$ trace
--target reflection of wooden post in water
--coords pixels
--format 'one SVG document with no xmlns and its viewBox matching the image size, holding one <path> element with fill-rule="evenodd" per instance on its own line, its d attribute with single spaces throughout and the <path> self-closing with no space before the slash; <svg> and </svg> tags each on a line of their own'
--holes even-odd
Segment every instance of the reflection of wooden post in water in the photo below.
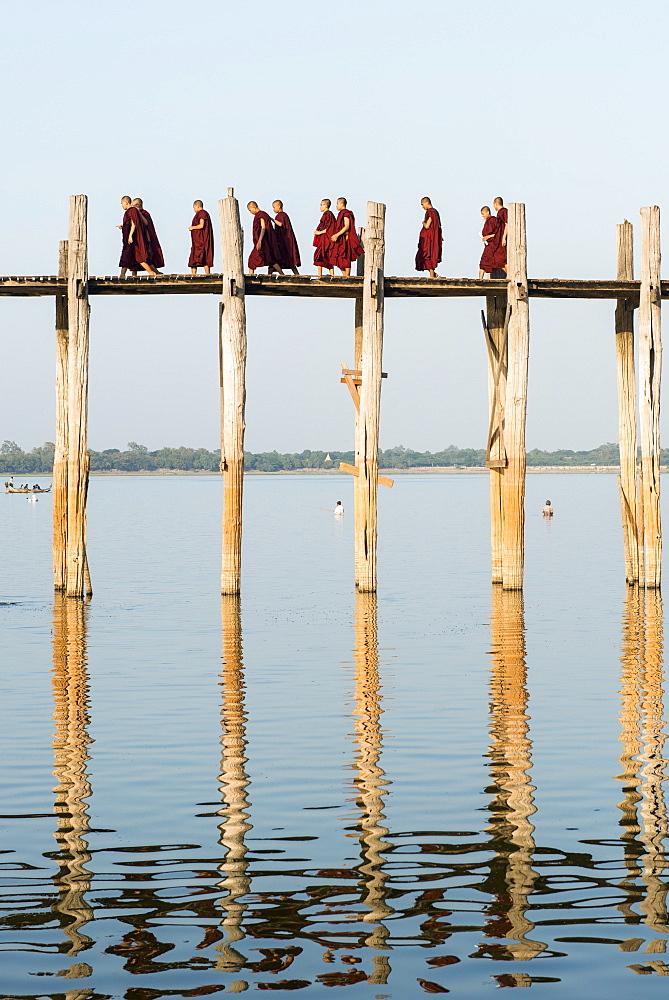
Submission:
<svg viewBox="0 0 669 1000">
<path fill-rule="evenodd" d="M 91 939 L 80 929 L 93 919 L 93 911 L 84 898 L 90 888 L 92 876 L 86 867 L 91 858 L 86 837 L 90 828 L 87 800 L 92 793 L 86 766 L 89 757 L 87 747 L 92 741 L 87 732 L 89 697 L 87 667 L 86 628 L 87 604 L 70 600 L 58 593 L 55 600 L 53 616 L 53 678 L 55 731 L 53 740 L 54 760 L 54 774 L 57 779 L 55 808 L 58 824 L 55 836 L 59 849 L 58 856 L 59 872 L 53 879 L 60 895 L 53 908 L 69 941 L 66 954 L 73 957 L 93 943 Z M 91 970 L 85 965 L 73 965 L 68 972 L 68 978 L 89 975 Z"/>
<path fill-rule="evenodd" d="M 222 675 L 222 717 L 223 721 L 220 790 L 225 804 L 218 813 L 222 818 L 219 842 L 226 850 L 225 858 L 218 869 L 225 875 L 219 884 L 228 894 L 219 902 L 226 914 L 222 923 L 227 933 L 227 940 L 215 948 L 221 954 L 215 965 L 219 971 L 237 972 L 244 966 L 246 959 L 231 945 L 245 937 L 242 924 L 246 903 L 241 900 L 249 892 L 250 880 L 247 869 L 245 833 L 253 827 L 248 821 L 250 804 L 247 795 L 249 780 L 245 767 L 247 761 L 245 728 L 247 716 L 245 711 L 240 600 L 236 595 L 222 597 L 223 664 Z"/>
<path fill-rule="evenodd" d="M 666 934 L 668 925 L 667 902 L 667 887 L 664 873 L 668 867 L 663 842 L 668 833 L 667 811 L 663 793 L 664 767 L 663 747 L 666 737 L 663 732 L 664 722 L 663 691 L 663 663 L 662 600 L 659 590 L 646 590 L 646 596 L 644 640 L 641 659 L 642 738 L 645 745 L 639 759 L 642 763 L 640 790 L 643 798 L 640 804 L 641 828 L 639 839 L 644 844 L 645 852 L 642 863 L 646 894 L 640 905 L 648 927 Z"/>
<path fill-rule="evenodd" d="M 365 941 L 366 945 L 377 950 L 388 949 L 387 939 L 389 932 L 383 921 L 394 912 L 386 900 L 386 895 L 383 851 L 389 849 L 391 845 L 382 839 L 389 831 L 384 825 L 383 799 L 386 794 L 384 786 L 388 783 L 379 762 L 382 750 L 382 731 L 380 722 L 382 714 L 378 660 L 377 617 L 377 599 L 375 593 L 358 592 L 356 596 L 355 619 L 355 738 L 357 746 L 356 756 L 353 766 L 357 772 L 353 782 L 357 793 L 357 803 L 361 811 L 359 833 L 362 861 L 358 869 L 364 878 L 362 903 L 370 910 L 362 919 L 375 925 Z M 367 978 L 370 984 L 385 984 L 391 971 L 388 959 L 385 955 L 374 955 L 374 972 Z"/>
<path fill-rule="evenodd" d="M 633 909 L 634 902 L 638 901 L 641 894 L 632 881 L 642 873 L 638 861 L 644 850 L 638 839 L 639 831 L 638 804 L 642 798 L 639 788 L 640 782 L 637 756 L 642 748 L 641 725 L 641 710 L 639 702 L 639 670 L 643 631 L 642 627 L 644 590 L 634 586 L 627 592 L 623 615 L 621 664 L 622 674 L 621 682 L 620 741 L 624 748 L 620 756 L 621 771 L 617 779 L 623 782 L 624 800 L 617 806 L 621 811 L 620 825 L 624 829 L 621 836 L 624 846 L 624 863 L 630 874 L 621 886 L 628 894 L 628 898 L 618 908 L 628 921 L 634 922 L 638 919 Z"/>
<path fill-rule="evenodd" d="M 633 588 L 626 597 L 623 619 L 621 706 L 621 773 L 618 778 L 624 782 L 625 799 L 620 805 L 625 847 L 625 864 L 631 875 L 624 885 L 629 898 L 619 909 L 628 918 L 635 921 L 639 918 L 632 907 L 637 901 L 650 929 L 666 934 L 668 928 L 666 871 L 667 865 L 663 844 L 668 832 L 667 811 L 663 795 L 664 769 L 663 746 L 664 742 L 662 601 L 659 590 Z M 640 877 L 645 884 L 645 892 L 632 881 Z"/>
<path fill-rule="evenodd" d="M 497 918 L 488 931 L 491 936 L 507 938 L 505 954 L 514 960 L 530 960 L 547 948 L 544 943 L 528 940 L 527 935 L 535 926 L 527 917 L 528 901 L 537 876 L 532 866 L 534 828 L 529 818 L 535 811 L 529 772 L 532 766 L 527 707 L 523 595 L 493 586 L 491 626 L 492 650 L 490 749 L 493 800 L 490 806 L 491 820 L 488 828 L 496 855 L 491 864 L 490 888 L 495 898 L 494 912 Z"/>
</svg>

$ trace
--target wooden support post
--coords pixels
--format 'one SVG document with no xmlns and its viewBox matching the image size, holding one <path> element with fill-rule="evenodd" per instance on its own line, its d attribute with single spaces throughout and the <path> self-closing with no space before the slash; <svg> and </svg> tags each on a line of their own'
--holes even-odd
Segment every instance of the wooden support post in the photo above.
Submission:
<svg viewBox="0 0 669 1000">
<path fill-rule="evenodd" d="M 637 441 L 635 370 L 634 347 L 634 314 L 635 302 L 630 298 L 618 300 L 615 312 L 615 329 L 619 430 L 620 475 L 619 479 L 623 533 L 626 580 L 630 586 L 639 581 L 639 558 L 636 489 Z M 617 281 L 630 281 L 634 280 L 633 257 L 633 225 L 626 221 L 617 226 Z"/>
<path fill-rule="evenodd" d="M 67 377 L 67 492 L 66 597 L 81 597 L 91 593 L 86 554 L 86 505 L 88 485 L 89 460 L 87 440 L 88 408 L 89 320 L 87 234 L 87 198 L 84 194 L 70 197 L 69 235 L 67 261 L 68 290 L 67 309 L 68 316 Z"/>
<path fill-rule="evenodd" d="M 507 461 L 504 440 L 504 411 L 506 395 L 508 344 L 507 295 L 503 293 L 486 295 L 487 308 L 484 323 L 488 353 L 488 389 L 490 421 L 486 463 L 489 471 L 491 525 L 491 563 L 493 583 L 501 583 L 503 578 L 502 569 L 502 483 Z"/>
<path fill-rule="evenodd" d="M 509 207 L 508 250 L 508 303 L 510 310 L 508 333 L 508 365 L 505 408 L 505 441 L 508 463 L 503 478 L 501 490 L 503 526 L 502 579 L 504 589 L 517 590 L 523 587 L 524 550 L 524 504 L 526 465 L 525 433 L 526 426 L 529 346 L 529 317 L 525 207 L 523 203 L 511 203 Z"/>
<path fill-rule="evenodd" d="M 639 343 L 640 427 L 642 462 L 641 489 L 644 514 L 645 586 L 652 588 L 660 587 L 662 547 L 660 507 L 660 395 L 662 348 L 661 342 L 660 233 L 660 209 L 656 206 L 641 208 L 641 260 L 639 317 L 638 321 Z"/>
<path fill-rule="evenodd" d="M 362 326 L 363 322 L 362 317 L 363 311 L 362 296 L 357 296 L 355 302 L 355 332 L 354 359 L 353 368 L 360 369 L 362 361 Z M 356 275 L 364 278 L 365 255 L 363 254 L 356 262 Z M 365 237 L 365 231 L 362 227 L 357 230 L 364 247 Z"/>
<path fill-rule="evenodd" d="M 241 581 L 242 510 L 244 463 L 245 401 L 246 394 L 245 379 L 247 348 L 243 254 L 243 234 L 239 213 L 239 205 L 232 188 L 228 188 L 228 198 L 219 201 L 219 209 L 222 251 L 223 288 L 219 346 L 221 366 L 221 467 L 224 482 L 223 519 L 223 542 L 221 588 L 222 594 L 239 594 Z"/>
<path fill-rule="evenodd" d="M 56 295 L 55 306 L 56 350 L 56 418 L 53 475 L 53 550 L 54 588 L 58 591 L 64 591 L 66 587 L 67 506 L 67 464 L 68 430 L 67 410 L 68 402 L 68 309 L 67 292 Z M 58 276 L 68 278 L 68 241 L 60 241 Z"/>
<path fill-rule="evenodd" d="M 385 204 L 368 202 L 365 236 L 365 259 L 362 307 L 362 332 L 360 409 L 356 423 L 355 463 L 359 471 L 354 487 L 355 517 L 355 572 L 356 586 L 363 592 L 374 592 L 377 587 L 377 514 L 380 399 L 381 395 L 384 304 Z"/>
</svg>

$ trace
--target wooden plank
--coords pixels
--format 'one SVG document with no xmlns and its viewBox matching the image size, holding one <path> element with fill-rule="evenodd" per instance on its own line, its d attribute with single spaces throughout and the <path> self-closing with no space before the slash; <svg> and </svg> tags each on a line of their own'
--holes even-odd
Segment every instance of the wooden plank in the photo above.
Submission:
<svg viewBox="0 0 669 1000">
<path fill-rule="evenodd" d="M 642 462 L 641 487 L 644 517 L 645 579 L 647 588 L 660 587 L 662 549 L 660 503 L 660 391 L 662 352 L 661 333 L 660 276 L 660 211 L 658 205 L 641 209 L 641 285 L 638 324 L 639 338 L 639 379 L 640 429 Z"/>
<path fill-rule="evenodd" d="M 68 300 L 67 287 L 55 298 L 56 364 L 56 397 L 55 444 L 53 474 L 53 553 L 54 587 L 55 591 L 64 591 L 66 587 L 67 527 L 67 470 L 68 426 Z M 67 279 L 68 271 L 68 241 L 61 241 L 59 245 L 59 275 Z"/>
<path fill-rule="evenodd" d="M 511 203 L 509 207 L 508 252 L 508 304 L 510 308 L 508 335 L 508 364 L 505 409 L 505 443 L 508 462 L 501 488 L 503 553 L 503 587 L 507 590 L 522 590 L 524 563 L 524 508 L 526 465 L 525 438 L 527 403 L 529 345 L 529 316 L 525 206 L 520 203 Z"/>
<path fill-rule="evenodd" d="M 220 295 L 221 275 L 168 275 L 118 278 L 92 275 L 89 279 L 89 295 L 149 294 L 203 294 Z M 246 295 L 339 298 L 357 299 L 362 293 L 362 279 L 358 277 L 324 277 L 320 279 L 308 275 L 290 276 L 247 276 Z M 505 282 L 501 279 L 437 279 L 406 277 L 386 277 L 384 284 L 385 298 L 430 297 L 484 297 L 504 290 Z M 528 295 L 532 297 L 575 299 L 604 299 L 615 300 L 625 297 L 636 303 L 640 289 L 640 282 L 597 281 L 562 279 L 529 279 Z M 58 294 L 58 279 L 53 277 L 34 279 L 29 276 L 0 276 L 0 296 L 37 296 Z M 660 284 L 662 298 L 669 298 L 669 280 Z"/>
<path fill-rule="evenodd" d="M 239 205 L 232 188 L 228 188 L 228 198 L 219 201 L 219 208 L 223 273 L 222 282 L 222 309 L 220 331 L 222 433 L 221 438 L 221 466 L 224 482 L 223 521 L 223 543 L 221 589 L 222 594 L 239 594 L 241 585 L 242 513 L 244 462 L 245 405 L 246 394 L 245 375 L 247 352 L 246 316 L 245 307 L 245 280 L 243 262 L 243 233 L 240 220 Z"/>
<path fill-rule="evenodd" d="M 359 471 L 357 467 L 348 463 L 340 462 L 340 470 L 359 478 Z M 377 480 L 379 484 L 384 485 L 390 488 L 394 487 L 394 480 L 379 474 L 377 476 Z"/>
<path fill-rule="evenodd" d="M 357 412 L 359 415 L 360 409 L 360 400 L 358 386 L 361 383 L 352 379 L 350 375 L 346 374 L 342 380 L 348 387 L 350 394 Z"/>
<path fill-rule="evenodd" d="M 639 565 L 636 487 L 637 451 L 637 432 L 634 342 L 634 302 L 628 298 L 620 298 L 617 303 L 615 311 L 615 343 L 618 401 L 620 469 L 620 492 L 626 579 L 628 584 L 633 585 L 639 581 Z M 621 281 L 633 281 L 633 225 L 626 221 L 617 226 L 617 279 Z"/>
<path fill-rule="evenodd" d="M 68 247 L 68 314 L 67 433 L 68 437 L 67 454 L 67 510 L 66 597 L 82 597 L 91 592 L 87 579 L 86 538 L 86 504 L 88 484 L 88 448 L 87 444 L 88 408 L 89 319 L 87 233 L 87 197 L 83 195 L 71 196 Z"/>
<path fill-rule="evenodd" d="M 355 567 L 356 585 L 360 591 L 373 592 L 377 587 L 377 533 L 378 462 L 384 311 L 385 204 L 368 201 L 365 231 L 365 260 L 363 286 L 361 360 L 354 365 L 362 370 L 362 384 L 360 388 L 360 413 L 356 426 L 355 463 L 359 471 L 354 490 L 355 506 Z"/>
</svg>

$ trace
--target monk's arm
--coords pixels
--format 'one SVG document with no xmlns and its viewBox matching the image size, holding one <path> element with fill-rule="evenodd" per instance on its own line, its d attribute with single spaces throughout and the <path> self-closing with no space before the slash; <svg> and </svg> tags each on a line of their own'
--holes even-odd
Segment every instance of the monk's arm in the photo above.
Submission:
<svg viewBox="0 0 669 1000">
<path fill-rule="evenodd" d="M 133 235 L 136 230 L 136 226 L 134 222 L 135 221 L 132 221 L 129 235 L 128 240 L 129 244 L 133 242 Z"/>
<path fill-rule="evenodd" d="M 283 222 L 278 220 L 279 219 L 274 219 L 275 225 L 282 226 L 283 224 Z"/>
<path fill-rule="evenodd" d="M 425 229 L 429 229 L 432 223 L 432 219 L 431 216 L 428 220 L 423 222 L 422 224 Z"/>
<path fill-rule="evenodd" d="M 192 230 L 196 230 L 203 229 L 204 227 L 204 221 L 202 218 L 196 226 L 189 226 L 188 229 L 192 231 Z"/>
<path fill-rule="evenodd" d="M 265 235 L 266 225 L 264 219 L 261 219 L 261 229 L 258 241 L 257 240 L 256 248 L 259 252 Z"/>
<path fill-rule="evenodd" d="M 505 226 L 503 235 L 502 240 L 502 245 L 505 246 L 507 241 L 508 223 Z"/>
<path fill-rule="evenodd" d="M 321 235 L 327 232 L 328 231 L 325 229 L 320 230 L 318 229 L 314 231 L 314 235 Z"/>
<path fill-rule="evenodd" d="M 347 216 L 344 220 L 344 225 L 342 229 L 331 237 L 332 241 L 334 241 L 342 235 L 346 233 L 350 228 L 350 221 Z"/>
</svg>

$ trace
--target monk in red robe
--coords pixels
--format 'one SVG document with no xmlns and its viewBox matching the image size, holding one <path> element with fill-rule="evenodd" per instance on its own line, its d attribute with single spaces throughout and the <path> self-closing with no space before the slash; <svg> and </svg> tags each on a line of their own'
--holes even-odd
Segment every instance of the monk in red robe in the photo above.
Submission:
<svg viewBox="0 0 669 1000">
<path fill-rule="evenodd" d="M 442 259 L 442 251 L 443 239 L 439 213 L 433 206 L 429 198 L 425 197 L 421 199 L 421 205 L 425 211 L 425 215 L 419 236 L 418 249 L 415 262 L 416 271 L 428 270 L 431 278 L 439 277 L 436 272 L 436 267 Z"/>
<path fill-rule="evenodd" d="M 275 215 L 274 223 L 275 227 L 274 232 L 278 254 L 278 264 L 283 268 L 290 268 L 295 276 L 299 274 L 298 268 L 301 263 L 299 249 L 289 215 L 283 211 L 283 204 L 281 200 L 276 200 L 271 204 Z"/>
<path fill-rule="evenodd" d="M 494 261 L 494 268 L 503 270 L 506 275 L 507 269 L 507 253 L 508 211 L 504 206 L 501 196 L 494 199 L 494 208 L 497 213 L 497 219 L 499 220 L 500 238 Z"/>
<path fill-rule="evenodd" d="M 188 228 L 191 234 L 191 250 L 188 265 L 191 269 L 191 274 L 195 275 L 199 266 L 203 266 L 205 274 L 210 274 L 214 255 L 214 241 L 213 230 L 210 215 L 204 208 L 202 201 L 197 200 L 192 204 L 195 214 L 191 224 Z"/>
<path fill-rule="evenodd" d="M 124 278 L 129 269 L 135 277 L 137 273 L 137 265 L 135 257 L 135 249 L 133 245 L 128 242 L 132 224 L 132 217 L 131 200 L 130 196 L 123 196 L 121 200 L 121 205 L 124 211 L 122 224 L 117 227 L 121 230 L 122 238 L 122 251 L 119 263 L 121 270 L 120 277 Z"/>
<path fill-rule="evenodd" d="M 334 267 L 332 260 L 334 249 L 331 238 L 336 230 L 336 218 L 330 210 L 331 204 L 330 199 L 323 199 L 320 204 L 321 218 L 314 234 L 313 244 L 315 248 L 313 262 L 317 267 L 318 277 L 322 276 L 323 267 L 327 269 L 330 275 L 334 277 Z"/>
<path fill-rule="evenodd" d="M 364 248 L 359 238 L 355 225 L 355 218 L 353 212 L 347 209 L 347 200 L 340 197 L 337 201 L 338 215 L 336 221 L 336 230 L 331 237 L 333 247 L 332 264 L 339 268 L 344 276 L 350 276 L 350 269 L 351 263 L 364 254 Z"/>
<path fill-rule="evenodd" d="M 491 214 L 489 206 L 483 206 L 481 210 L 481 214 L 484 220 L 481 237 L 484 243 L 484 248 L 480 262 L 479 279 L 484 278 L 486 274 L 490 276 L 491 272 L 496 269 L 495 258 L 501 237 L 499 220 Z"/>
<path fill-rule="evenodd" d="M 260 209 L 255 200 L 247 203 L 247 207 L 253 216 L 253 248 L 248 260 L 249 274 L 254 276 L 256 268 L 268 266 L 268 274 L 277 273 L 283 276 L 283 271 L 278 262 L 278 251 L 272 221 L 268 213 Z"/>
<path fill-rule="evenodd" d="M 164 259 L 153 221 L 148 211 L 144 209 L 142 199 L 137 198 L 132 201 L 132 208 L 138 212 L 137 217 L 133 221 L 134 227 L 128 241 L 135 243 L 135 256 L 137 264 L 152 274 L 156 275 L 160 272 L 156 269 L 164 266 Z"/>
</svg>

